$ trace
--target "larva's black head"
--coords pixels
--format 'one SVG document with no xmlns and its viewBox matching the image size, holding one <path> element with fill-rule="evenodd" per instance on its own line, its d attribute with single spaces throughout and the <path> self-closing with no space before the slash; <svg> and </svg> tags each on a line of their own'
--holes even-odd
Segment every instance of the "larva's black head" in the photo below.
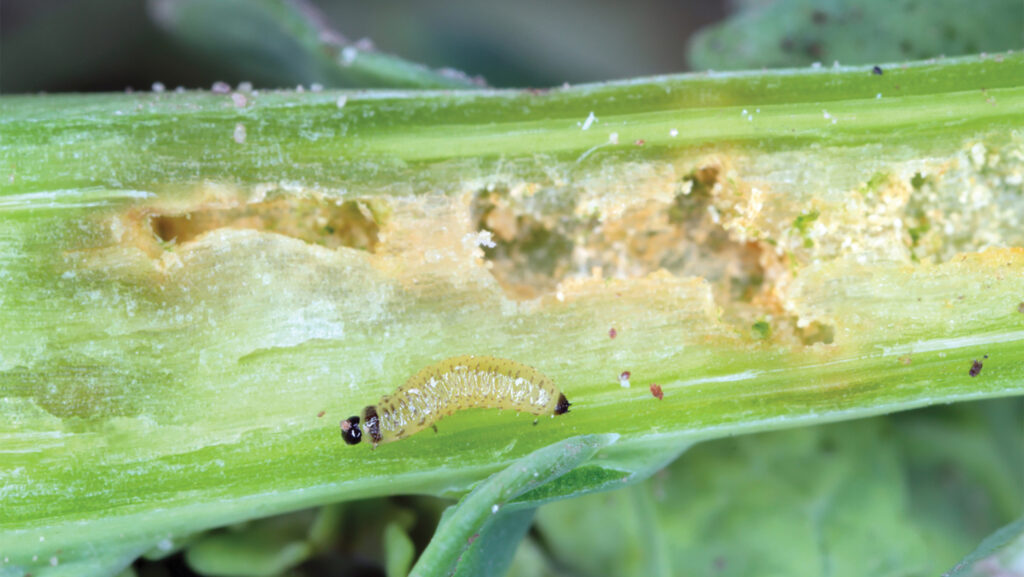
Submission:
<svg viewBox="0 0 1024 577">
<path fill-rule="evenodd" d="M 340 422 L 341 433 L 345 442 L 350 445 L 355 445 L 360 443 L 362 434 L 359 424 L 361 419 L 357 416 L 353 416 Z"/>
<path fill-rule="evenodd" d="M 569 408 L 571 404 L 567 399 L 564 394 L 560 394 L 557 404 L 554 411 L 554 415 L 560 415 L 569 412 Z"/>
</svg>

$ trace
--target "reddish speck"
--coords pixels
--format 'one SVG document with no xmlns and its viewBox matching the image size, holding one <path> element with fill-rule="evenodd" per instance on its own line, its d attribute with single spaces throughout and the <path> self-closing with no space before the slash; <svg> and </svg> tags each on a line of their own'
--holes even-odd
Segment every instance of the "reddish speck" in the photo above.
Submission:
<svg viewBox="0 0 1024 577">
<path fill-rule="evenodd" d="M 478 537 L 479 539 L 479 533 L 477 533 L 473 535 L 468 539 L 468 544 L 472 544 Z"/>
<path fill-rule="evenodd" d="M 231 87 L 226 82 L 220 81 L 216 81 L 211 87 L 211 92 L 219 94 L 226 94 L 231 91 Z"/>
<path fill-rule="evenodd" d="M 629 380 L 631 376 L 631 375 L 630 371 L 625 371 L 620 374 L 619 380 Z"/>
<path fill-rule="evenodd" d="M 664 395 L 663 394 L 663 390 L 661 386 L 657 384 L 652 383 L 650 386 L 650 390 L 653 396 L 662 401 Z"/>
<path fill-rule="evenodd" d="M 617 334 L 617 332 L 615 328 L 613 326 L 609 331 L 609 337 L 612 339 L 616 338 Z"/>
<path fill-rule="evenodd" d="M 645 142 L 643 139 L 639 139 L 635 141 L 635 145 L 638 146 L 644 146 Z"/>
<path fill-rule="evenodd" d="M 326 412 L 322 410 L 317 414 L 318 419 L 319 418 L 322 418 L 325 414 Z"/>
</svg>

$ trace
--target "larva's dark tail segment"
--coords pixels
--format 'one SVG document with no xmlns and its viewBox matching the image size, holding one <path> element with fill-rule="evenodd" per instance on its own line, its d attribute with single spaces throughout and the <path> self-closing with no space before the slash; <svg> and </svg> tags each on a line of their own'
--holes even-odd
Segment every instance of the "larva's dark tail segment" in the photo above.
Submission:
<svg viewBox="0 0 1024 577">
<path fill-rule="evenodd" d="M 375 406 L 371 405 L 366 407 L 363 412 L 364 420 L 364 427 L 370 435 L 375 446 L 381 442 L 383 438 L 380 429 L 380 422 L 377 411 Z"/>
<path fill-rule="evenodd" d="M 560 394 L 554 412 L 555 415 L 561 415 L 569 412 L 569 408 L 571 404 L 567 399 L 564 394 Z"/>
</svg>

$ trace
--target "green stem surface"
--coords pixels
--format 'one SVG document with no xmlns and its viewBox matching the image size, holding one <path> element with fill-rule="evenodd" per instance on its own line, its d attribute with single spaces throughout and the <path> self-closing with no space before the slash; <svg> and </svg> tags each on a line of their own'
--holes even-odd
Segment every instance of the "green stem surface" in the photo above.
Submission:
<svg viewBox="0 0 1024 577">
<path fill-rule="evenodd" d="M 135 556 L 210 527 L 331 502 L 404 492 L 460 496 L 470 485 L 534 450 L 579 434 L 621 434 L 562 488 L 528 495 L 538 501 L 642 478 L 693 442 L 714 437 L 855 418 L 932 404 L 1024 393 L 1024 287 L 1023 193 L 1024 54 L 883 66 L 882 76 L 857 68 L 677 76 L 543 91 L 364 92 L 25 96 L 0 98 L 0 557 L 15 571 L 58 562 L 54 571 L 82 574 L 123 566 Z M 528 363 L 552 377 L 573 403 L 571 413 L 530 426 L 533 416 L 471 410 L 443 420 L 438 429 L 374 449 L 343 445 L 337 423 L 395 389 L 422 366 L 458 354 L 490 354 Z M 477 234 L 493 232 L 496 248 Z"/>
</svg>

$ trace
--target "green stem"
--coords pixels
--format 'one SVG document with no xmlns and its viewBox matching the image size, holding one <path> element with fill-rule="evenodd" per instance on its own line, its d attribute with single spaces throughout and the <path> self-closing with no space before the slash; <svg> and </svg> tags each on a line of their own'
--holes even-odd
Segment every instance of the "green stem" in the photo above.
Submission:
<svg viewBox="0 0 1024 577">
<path fill-rule="evenodd" d="M 62 566 L 115 566 L 150 548 L 208 528 L 325 503 L 400 492 L 458 496 L 475 482 L 542 447 L 581 434 L 618 434 L 623 439 L 592 462 L 527 497 L 532 503 L 641 479 L 683 448 L 702 439 L 855 418 L 937 403 L 1024 394 L 1024 241 L 1020 176 L 1024 171 L 1024 54 L 886 66 L 881 77 L 864 68 L 673 76 L 540 92 L 512 91 L 69 95 L 0 98 L 0 390 L 0 539 L 14 566 L 29 569 L 60 552 Z M 372 450 L 342 444 L 336 423 L 389 393 L 423 366 L 458 354 L 491 354 L 531 364 L 552 378 L 574 404 L 569 414 L 531 427 L 528 418 L 467 410 L 442 421 L 439 434 L 426 433 Z M 124 543 L 98 555 L 95 543 Z M 623 371 L 632 372 L 631 387 L 619 386 Z"/>
</svg>

